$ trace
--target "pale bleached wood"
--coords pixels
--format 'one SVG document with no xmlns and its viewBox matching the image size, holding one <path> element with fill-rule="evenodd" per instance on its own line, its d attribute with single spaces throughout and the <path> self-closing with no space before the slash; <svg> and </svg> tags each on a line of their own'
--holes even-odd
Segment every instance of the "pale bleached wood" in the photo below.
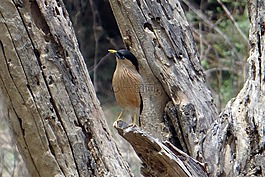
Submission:
<svg viewBox="0 0 265 177">
<path fill-rule="evenodd" d="M 187 21 L 179 1 L 175 0 L 165 1 L 166 0 L 156 1 L 143 0 L 135 1 L 125 0 L 121 1 L 117 0 L 109 0 L 111 5 L 125 44 L 137 57 L 141 65 L 140 72 L 146 84 L 153 83 L 157 89 L 161 94 L 154 96 L 152 92 L 143 92 L 144 102 L 144 107 L 142 116 L 143 128 L 149 132 L 154 136 L 161 139 L 179 139 L 176 141 L 182 141 L 183 149 L 193 157 L 203 159 L 202 154 L 203 152 L 201 144 L 208 129 L 217 116 L 217 112 L 216 107 L 213 103 L 213 99 L 206 83 L 204 75 L 198 57 L 194 41 Z M 172 102 L 175 117 L 169 116 L 164 117 L 164 110 L 170 112 L 166 106 L 169 97 Z M 179 127 L 169 130 L 163 123 L 165 118 L 168 123 L 179 122 Z M 178 137 L 173 137 L 174 132 L 182 132 Z M 158 123 L 163 128 L 157 128 Z M 161 106 L 164 109 L 156 109 Z"/>
<path fill-rule="evenodd" d="M 141 160 L 142 162 L 141 172 L 144 176 L 149 177 L 153 177 L 157 176 L 158 177 L 162 176 L 171 177 L 207 177 L 205 166 L 185 153 L 178 149 L 173 146 L 170 142 L 166 141 L 161 142 L 160 140 L 151 136 L 146 132 L 140 128 L 136 126 L 131 126 L 124 122 L 120 120 L 114 123 L 115 127 L 120 135 L 130 143 Z"/>
<path fill-rule="evenodd" d="M 265 5 L 263 0 L 249 0 L 249 6 L 250 26 L 249 37 L 251 48 L 248 60 L 250 65 L 249 70 L 249 77 L 244 86 L 236 98 L 230 100 L 225 109 L 220 115 L 219 119 L 215 121 L 211 129 L 209 129 L 208 134 L 203 144 L 204 150 L 204 155 L 209 164 L 209 172 L 213 177 L 218 176 L 265 176 L 265 168 L 264 164 L 265 160 L 264 146 L 265 142 L 264 135 L 264 129 L 265 125 L 264 120 L 265 111 L 264 107 L 265 103 L 265 88 L 264 83 L 265 69 L 265 39 L 264 41 L 265 17 L 264 11 L 265 9 Z"/>
<path fill-rule="evenodd" d="M 150 93 L 144 93 L 145 98 L 151 100 L 151 105 L 162 105 L 165 109 L 166 114 L 165 121 L 174 126 L 176 144 L 178 145 L 190 155 L 195 158 L 206 163 L 207 170 L 210 176 L 264 176 L 264 120 L 264 74 L 264 39 L 265 19 L 264 10 L 265 6 L 264 1 L 260 0 L 256 1 L 249 0 L 249 9 L 251 26 L 250 31 L 250 43 L 251 47 L 250 56 L 248 60 L 250 64 L 250 76 L 244 87 L 235 99 L 230 100 L 225 109 L 218 117 L 218 115 L 209 90 L 205 82 L 204 75 L 199 62 L 193 39 L 179 1 L 175 0 L 148 1 L 142 0 L 133 1 L 127 0 L 110 0 L 111 5 L 125 43 L 128 48 L 137 56 L 142 67 L 140 68 L 144 78 L 147 83 L 154 78 L 158 79 L 170 100 L 166 105 L 158 99 L 152 98 Z M 142 128 L 152 133 L 150 134 L 155 137 L 161 137 L 161 129 L 152 128 L 161 118 L 153 119 L 148 118 L 147 114 L 151 114 L 150 110 L 144 109 L 145 114 L 141 116 L 145 123 Z M 150 105 L 145 99 L 144 108 Z M 162 113 L 158 111 L 156 116 L 161 116 Z"/>
<path fill-rule="evenodd" d="M 127 164 L 122 158 L 110 134 L 101 108 L 97 99 L 84 62 L 81 54 L 78 48 L 78 44 L 67 13 L 62 2 L 53 0 L 21 1 L 1 0 L 0 5 L 0 77 L 1 99 L 4 115 L 12 131 L 20 152 L 31 175 L 35 177 L 68 176 L 132 176 Z"/>
</svg>

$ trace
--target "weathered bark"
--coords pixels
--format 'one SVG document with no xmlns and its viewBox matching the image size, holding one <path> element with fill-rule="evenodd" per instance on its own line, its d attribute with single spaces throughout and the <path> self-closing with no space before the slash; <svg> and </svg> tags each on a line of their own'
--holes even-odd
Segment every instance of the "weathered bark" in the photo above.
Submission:
<svg viewBox="0 0 265 177">
<path fill-rule="evenodd" d="M 39 0 L 35 1 L 23 1 L 1 0 L 0 5 L 0 77 L 1 101 L 4 106 L 4 114 L 14 135 L 19 150 L 31 175 L 35 177 L 66 176 L 132 176 L 127 164 L 122 159 L 106 125 L 103 113 L 98 102 L 75 37 L 68 15 L 61 1 L 50 0 L 46 1 Z"/>
<path fill-rule="evenodd" d="M 144 28 L 142 23 L 138 24 L 131 24 L 134 23 L 139 23 L 141 13 L 135 1 L 123 1 L 109 0 L 111 7 L 112 5 L 113 12 L 117 22 L 125 44 L 125 46 L 133 52 L 139 60 L 140 66 L 140 73 L 145 81 L 145 85 L 141 88 L 142 92 L 143 104 L 143 109 L 142 114 L 141 123 L 145 129 L 149 131 L 152 135 L 160 139 L 164 138 L 163 134 L 165 127 L 163 123 L 163 113 L 165 105 L 168 100 L 167 96 L 161 84 L 158 79 L 154 75 L 150 67 L 145 59 L 146 57 L 142 49 L 149 49 L 141 44 L 148 41 L 144 35 Z M 137 40 L 141 39 L 143 41 L 141 43 Z"/>
<path fill-rule="evenodd" d="M 123 162 L 105 124 L 104 118 L 86 70 L 67 14 L 61 1 L 38 1 L 30 2 L 2 0 L 0 4 L 0 77 L 1 100 L 4 104 L 5 115 L 17 141 L 19 148 L 32 176 L 111 176 L 131 176 L 128 166 Z M 199 160 L 207 163 L 207 169 L 210 176 L 264 176 L 264 108 L 264 84 L 265 78 L 264 67 L 264 27 L 265 5 L 263 0 L 250 1 L 250 18 L 251 24 L 250 35 L 251 49 L 249 58 L 250 68 L 250 75 L 244 87 L 237 97 L 229 102 L 226 108 L 218 118 L 215 106 L 214 106 L 201 69 L 192 37 L 182 10 L 177 0 L 161 1 L 140 0 L 136 1 L 126 0 L 110 0 L 116 18 L 126 45 L 137 57 L 141 65 L 140 69 L 146 84 L 143 88 L 144 108 L 142 119 L 144 129 L 160 139 L 173 139 L 175 144 L 187 153 L 185 157 L 190 160 L 187 154 Z M 176 153 L 185 154 L 170 146 L 162 143 L 151 137 L 138 128 L 132 129 L 128 127 L 119 132 L 133 144 L 136 151 L 142 154 L 143 162 L 148 165 L 143 173 L 147 176 L 152 176 L 158 168 L 152 168 L 152 157 L 161 162 L 165 158 L 171 157 L 175 158 Z M 155 153 L 142 153 L 147 147 L 137 144 L 144 141 L 149 142 Z M 170 125 L 171 138 L 167 137 L 165 121 Z M 179 164 L 174 161 L 174 165 L 167 166 L 168 169 L 178 169 Z M 164 149 L 171 148 L 171 152 L 159 156 Z M 186 161 L 180 158 L 182 162 Z"/>
<path fill-rule="evenodd" d="M 216 109 L 209 91 L 207 88 L 202 70 L 199 63 L 194 44 L 188 25 L 178 0 L 163 1 L 148 1 L 142 0 L 134 1 L 126 0 L 122 1 L 114 0 L 110 0 L 114 13 L 126 46 L 137 56 L 141 65 L 141 72 L 146 83 L 150 82 L 153 78 L 157 79 L 172 102 L 168 102 L 166 106 L 158 99 L 153 99 L 150 93 L 143 93 L 144 97 L 152 102 L 151 106 L 158 105 L 165 107 L 166 117 L 166 121 L 175 128 L 176 144 L 194 158 L 207 163 L 208 172 L 210 176 L 264 176 L 265 167 L 264 162 L 264 109 L 265 98 L 264 92 L 265 73 L 264 58 L 265 42 L 264 37 L 265 25 L 265 2 L 261 0 L 253 1 L 249 1 L 249 13 L 251 25 L 250 34 L 250 41 L 251 47 L 250 56 L 248 60 L 250 64 L 250 75 L 244 87 L 235 99 L 231 99 L 226 108 L 218 117 Z M 151 128 L 155 121 L 162 119 L 160 118 L 152 120 L 147 116 L 150 110 L 147 109 L 149 102 L 145 100 L 142 118 L 145 123 L 143 127 L 155 136 L 159 137 L 155 131 L 160 132 Z M 162 113 L 158 111 L 156 116 L 161 116 Z"/>
<path fill-rule="evenodd" d="M 142 161 L 142 165 L 141 172 L 144 176 L 154 176 L 161 177 L 159 176 L 176 177 L 205 177 L 207 176 L 204 164 L 202 164 L 185 153 L 174 147 L 170 142 L 166 141 L 162 142 L 158 139 L 154 138 L 140 128 L 136 126 L 128 126 L 128 124 L 122 121 L 118 121 L 115 125 L 115 127 L 118 131 L 118 133 L 130 143 L 139 157 Z"/>
<path fill-rule="evenodd" d="M 156 92 L 143 92 L 144 102 L 143 113 L 141 117 L 144 129 L 151 133 L 154 136 L 160 138 L 164 126 L 160 129 L 154 126 L 163 121 L 164 109 L 166 109 L 167 115 L 165 120 L 176 127 L 170 130 L 172 134 L 178 137 L 170 137 L 170 139 L 174 139 L 175 143 L 193 157 L 198 158 L 202 158 L 202 148 L 201 143 L 208 129 L 213 121 L 217 116 L 217 112 L 212 97 L 205 81 L 204 75 L 198 59 L 192 35 L 189 28 L 187 21 L 178 0 L 164 1 L 157 1 L 141 0 L 137 1 L 125 0 L 121 1 L 115 0 L 109 0 L 126 46 L 135 54 L 141 64 L 140 71 L 147 86 L 151 83 L 155 84 Z M 173 101 L 166 108 L 167 96 Z M 164 133 L 162 139 L 166 139 Z M 158 91 L 161 94 L 154 94 Z"/>
<path fill-rule="evenodd" d="M 229 102 L 224 110 L 208 132 L 208 134 L 203 144 L 205 160 L 208 162 L 209 170 L 211 176 L 265 176 L 265 163 L 264 144 L 265 146 L 264 131 L 265 124 L 264 120 L 265 110 L 264 108 L 265 104 L 265 69 L 265 38 L 264 34 L 265 28 L 265 2 L 262 0 L 250 0 L 249 3 L 250 31 L 249 36 L 251 48 L 248 60 L 250 67 L 249 76 L 243 88 L 235 99 L 233 99 Z"/>
</svg>

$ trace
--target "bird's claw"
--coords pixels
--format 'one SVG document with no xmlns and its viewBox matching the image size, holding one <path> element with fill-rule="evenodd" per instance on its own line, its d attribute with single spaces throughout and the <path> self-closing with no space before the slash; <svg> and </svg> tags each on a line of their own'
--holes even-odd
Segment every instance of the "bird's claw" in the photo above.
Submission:
<svg viewBox="0 0 265 177">
<path fill-rule="evenodd" d="M 122 120 L 121 119 L 117 119 L 113 124 L 113 127 L 121 129 L 123 129 L 129 126 L 128 125 L 128 124 Z"/>
</svg>

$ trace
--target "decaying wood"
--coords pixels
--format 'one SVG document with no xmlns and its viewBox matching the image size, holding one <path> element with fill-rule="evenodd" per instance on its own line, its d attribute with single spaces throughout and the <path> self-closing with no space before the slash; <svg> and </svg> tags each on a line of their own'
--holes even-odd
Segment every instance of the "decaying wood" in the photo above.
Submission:
<svg viewBox="0 0 265 177">
<path fill-rule="evenodd" d="M 76 39 L 67 13 L 61 1 L 51 0 L 23 1 L 1 0 L 0 6 L 0 77 L 1 101 L 3 105 L 3 113 L 13 133 L 19 150 L 31 175 L 35 177 L 68 176 L 132 176 L 128 166 L 123 160 L 110 134 L 91 82 Z"/>
<path fill-rule="evenodd" d="M 125 44 L 137 57 L 140 63 L 140 71 L 145 81 L 143 88 L 144 107 L 142 121 L 144 128 L 154 136 L 160 139 L 177 139 L 177 143 L 187 154 L 180 151 L 170 144 L 153 138 L 137 127 L 128 127 L 123 123 L 117 125 L 120 134 L 131 143 L 142 160 L 144 164 L 142 172 L 145 176 L 206 176 L 204 166 L 194 159 L 206 162 L 207 173 L 211 176 L 264 176 L 265 167 L 264 148 L 265 141 L 264 137 L 265 69 L 265 44 L 264 40 L 265 28 L 265 5 L 263 0 L 249 0 L 249 8 L 251 25 L 250 32 L 250 40 L 251 48 L 249 60 L 250 66 L 250 75 L 244 87 L 237 97 L 229 102 L 222 114 L 218 116 L 200 66 L 193 39 L 179 1 L 175 0 L 159 0 L 155 1 L 145 0 L 109 0 L 121 31 Z M 3 106 L 4 114 L 17 142 L 20 151 L 32 176 L 37 177 L 56 176 L 132 176 L 127 164 L 123 161 L 110 135 L 80 52 L 66 11 L 61 1 L 50 0 L 46 1 L 22 1 L 0 0 L 0 77 L 1 99 Z M 170 123 L 174 128 L 168 130 L 163 121 Z M 167 138 L 169 130 L 172 136 Z"/>
<path fill-rule="evenodd" d="M 124 41 L 126 45 L 136 56 L 139 60 L 141 66 L 139 70 L 147 84 L 155 80 L 157 89 L 165 90 L 166 94 L 162 94 L 157 97 L 152 96 L 152 93 L 143 92 L 144 102 L 143 116 L 140 118 L 144 121 L 143 128 L 149 132 L 154 136 L 160 138 L 162 134 L 164 139 L 177 139 L 182 142 L 187 153 L 198 159 L 202 157 L 202 142 L 208 129 L 217 116 L 217 110 L 213 103 L 213 99 L 207 86 L 202 69 L 200 65 L 194 41 L 186 19 L 184 13 L 178 0 L 173 0 L 167 1 L 163 0 L 159 1 L 141 0 L 136 1 L 126 0 L 121 1 L 117 0 L 109 0 Z M 169 130 L 173 135 L 180 131 L 180 137 L 175 137 L 163 134 L 166 128 L 161 130 L 154 126 L 157 124 L 157 120 L 163 120 L 164 112 L 166 105 L 165 101 L 161 102 L 161 97 L 169 97 L 173 104 L 175 117 L 165 117 L 166 121 L 172 124 L 172 122 L 180 122 L 179 126 Z M 159 109 L 154 109 L 158 106 L 163 107 L 163 110 Z M 148 115 L 155 115 L 156 119 Z"/>
<path fill-rule="evenodd" d="M 168 100 L 168 97 L 165 92 L 161 84 L 154 74 L 147 62 L 146 57 L 147 57 L 143 51 L 143 49 L 150 50 L 143 42 L 148 42 L 144 33 L 143 23 L 137 24 L 131 24 L 133 23 L 142 21 L 141 12 L 137 5 L 136 1 L 126 1 L 109 0 L 111 6 L 118 25 L 124 41 L 125 46 L 139 59 L 140 66 L 140 73 L 144 79 L 145 85 L 141 87 L 143 102 L 143 109 L 141 119 L 141 123 L 145 130 L 147 130 L 154 136 L 160 139 L 165 139 L 168 133 L 163 122 L 163 116 L 164 108 Z M 141 39 L 141 41 L 138 40 Z"/>
<path fill-rule="evenodd" d="M 218 117 L 216 109 L 209 91 L 206 85 L 202 70 L 200 66 L 193 39 L 186 20 L 178 0 L 147 1 L 143 0 L 134 1 L 126 0 L 121 1 L 117 0 L 110 0 L 111 5 L 125 43 L 128 48 L 136 55 L 142 65 L 141 72 L 144 75 L 149 72 L 149 67 L 154 76 L 158 79 L 171 101 L 165 105 L 165 121 L 168 121 L 174 128 L 177 139 L 176 143 L 191 156 L 199 160 L 207 163 L 207 169 L 210 176 L 264 176 L 265 167 L 264 148 L 264 120 L 265 88 L 264 90 L 265 74 L 264 56 L 265 44 L 264 40 L 265 28 L 265 3 L 261 0 L 256 1 L 252 0 L 249 1 L 249 13 L 251 25 L 250 32 L 250 43 L 251 47 L 250 56 L 248 60 L 250 64 L 250 75 L 244 87 L 235 99 L 230 100 L 224 111 Z M 147 130 L 153 134 L 151 135 L 161 134 L 161 131 L 151 132 L 155 130 L 147 126 Z M 142 119 L 147 119 L 146 123 L 152 126 L 153 121 L 142 115 Z M 146 75 L 145 81 L 147 82 L 151 79 Z M 148 92 L 144 97 L 148 99 Z M 160 101 L 152 99 L 156 103 Z M 147 106 L 149 102 L 144 102 Z"/>
<path fill-rule="evenodd" d="M 170 142 L 166 141 L 162 142 L 158 139 L 151 136 L 139 127 L 135 126 L 128 126 L 128 124 L 120 120 L 114 124 L 119 134 L 129 142 L 132 146 L 139 157 L 142 161 L 142 165 L 141 172 L 145 177 L 157 176 L 158 177 L 162 176 L 171 177 L 206 177 L 207 175 L 205 171 L 204 165 L 202 164 L 185 153 L 174 147 Z"/>
<path fill-rule="evenodd" d="M 265 155 L 264 150 L 265 144 L 264 131 L 265 123 L 264 119 L 265 111 L 265 87 L 264 83 L 265 73 L 265 39 L 264 35 L 265 13 L 265 4 L 263 0 L 250 0 L 249 3 L 250 31 L 249 37 L 251 48 L 248 60 L 250 65 L 249 72 L 249 76 L 243 88 L 237 96 L 228 103 L 225 109 L 214 123 L 207 136 L 203 144 L 205 158 L 209 165 L 209 171 L 212 177 L 219 176 L 265 176 Z"/>
</svg>

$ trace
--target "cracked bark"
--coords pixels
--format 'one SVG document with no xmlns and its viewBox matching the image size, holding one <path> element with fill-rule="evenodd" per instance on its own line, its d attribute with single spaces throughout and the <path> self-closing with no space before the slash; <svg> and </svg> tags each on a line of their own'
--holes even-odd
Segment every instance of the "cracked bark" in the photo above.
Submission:
<svg viewBox="0 0 265 177">
<path fill-rule="evenodd" d="M 124 138 L 130 143 L 141 160 L 142 161 L 141 174 L 145 176 L 154 176 L 161 177 L 159 176 L 176 177 L 207 177 L 205 166 L 205 164 L 203 164 L 194 159 L 187 154 L 174 147 L 170 142 L 166 141 L 161 142 L 160 140 L 151 136 L 140 128 L 136 126 L 128 126 L 128 124 L 120 120 L 114 125 L 120 135 Z"/>
<path fill-rule="evenodd" d="M 168 139 L 178 147 L 194 158 L 201 162 L 205 162 L 208 176 L 264 176 L 265 167 L 264 164 L 265 159 L 264 152 L 264 105 L 265 101 L 264 88 L 265 75 L 264 70 L 264 63 L 265 58 L 264 54 L 265 14 L 265 3 L 261 0 L 256 1 L 252 0 L 249 1 L 249 13 L 251 26 L 250 31 L 250 43 L 251 47 L 249 60 L 250 66 L 249 77 L 241 91 L 236 98 L 229 101 L 224 111 L 218 116 L 211 94 L 206 85 L 203 72 L 200 65 L 190 30 L 184 14 L 178 0 L 160 1 L 155 1 L 141 0 L 135 1 L 125 0 L 121 1 L 117 0 L 109 0 L 122 35 L 124 42 L 128 49 L 134 53 L 140 62 L 140 71 L 146 83 L 152 82 L 155 77 L 157 85 L 164 90 L 170 101 L 166 104 L 152 95 L 152 93 L 144 92 L 144 114 L 140 116 L 144 122 L 142 127 L 154 137 Z M 170 125 L 171 136 L 165 137 L 161 133 L 163 129 L 154 128 L 162 113 L 158 109 L 155 115 L 159 117 L 153 119 L 151 112 L 148 107 L 154 108 L 153 106 L 162 105 L 165 109 L 165 126 Z M 138 144 L 142 141 L 136 138 L 132 138 L 128 140 L 132 145 Z M 153 159 L 147 159 L 151 164 Z M 145 147 L 140 147 L 141 152 Z M 153 176 L 151 173 L 145 176 Z M 166 96 L 162 94 L 157 97 Z"/>
<path fill-rule="evenodd" d="M 156 88 L 155 92 L 143 92 L 144 107 L 141 117 L 143 124 L 143 128 L 153 136 L 165 140 L 169 140 L 193 157 L 198 158 L 202 158 L 202 141 L 206 134 L 207 130 L 213 121 L 217 116 L 217 110 L 213 103 L 213 99 L 205 81 L 204 75 L 201 67 L 199 61 L 191 32 L 183 11 L 179 2 L 175 0 L 167 2 L 165 1 L 151 1 L 145 0 L 137 1 L 123 0 L 125 1 L 109 0 L 111 5 L 125 44 L 136 56 L 139 60 L 140 66 L 140 72 L 146 84 L 154 83 Z M 170 129 L 167 124 L 173 125 Z"/>
<path fill-rule="evenodd" d="M 101 110 L 97 101 L 78 48 L 77 43 L 66 12 L 60 1 L 38 1 L 34 2 L 5 0 L 0 2 L 0 77 L 1 101 L 4 107 L 4 113 L 16 139 L 20 151 L 32 176 L 106 176 L 110 175 L 132 176 L 127 166 L 122 160 L 114 143 L 109 135 Z M 191 34 L 183 12 L 178 1 L 132 1 L 126 0 L 122 1 L 110 0 L 113 9 L 126 45 L 139 59 L 141 72 L 147 84 L 143 93 L 144 103 L 144 109 L 142 117 L 144 128 L 155 137 L 171 140 L 189 155 L 202 162 L 206 162 L 206 168 L 209 176 L 264 176 L 264 140 L 263 136 L 264 122 L 264 30 L 264 13 L 265 6 L 263 0 L 249 1 L 249 8 L 251 24 L 250 35 L 251 50 L 249 59 L 250 67 L 250 75 L 248 80 L 239 95 L 228 103 L 226 109 L 218 117 L 209 91 L 206 86 Z M 164 120 L 173 126 L 171 138 L 166 136 Z M 133 144 L 137 144 L 138 138 L 127 139 Z"/>
<path fill-rule="evenodd" d="M 249 70 L 249 76 L 243 88 L 237 96 L 237 97 L 229 101 L 225 109 L 214 123 L 211 128 L 203 144 L 204 150 L 205 158 L 209 163 L 209 171 L 212 176 L 264 176 L 265 168 L 264 163 L 265 159 L 264 148 L 264 119 L 265 111 L 264 113 L 265 95 L 264 78 L 265 74 L 264 69 L 265 58 L 264 51 L 265 47 L 264 32 L 265 16 L 264 12 L 265 8 L 265 3 L 261 0 L 249 0 L 249 10 L 250 24 L 249 39 L 251 48 L 248 60 L 250 65 Z"/>
<path fill-rule="evenodd" d="M 12 131 L 20 152 L 31 175 L 35 177 L 56 176 L 106 176 L 110 175 L 117 176 L 132 176 L 128 165 L 123 160 L 110 134 L 89 77 L 81 54 L 67 13 L 62 2 L 53 0 L 45 1 L 19 1 L 3 0 L 0 4 L 0 77 L 1 101 L 3 108 L 3 113 Z"/>
</svg>

